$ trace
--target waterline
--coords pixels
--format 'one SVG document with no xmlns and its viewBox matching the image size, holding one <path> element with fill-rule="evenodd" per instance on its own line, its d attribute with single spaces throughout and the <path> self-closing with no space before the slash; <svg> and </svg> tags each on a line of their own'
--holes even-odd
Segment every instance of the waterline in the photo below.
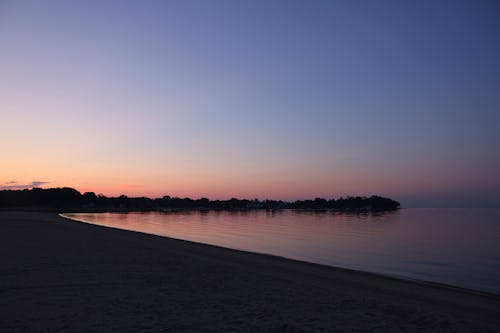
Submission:
<svg viewBox="0 0 500 333">
<path fill-rule="evenodd" d="M 399 277 L 440 283 L 500 294 L 500 210 L 490 209 L 481 210 L 451 209 L 403 209 L 395 212 L 380 214 L 353 214 L 322 212 L 308 212 L 287 210 L 275 212 L 257 211 L 235 212 L 118 213 L 83 214 L 64 214 L 64 216 L 84 222 L 231 248 L 253 252 L 270 254 L 299 260 Z"/>
</svg>

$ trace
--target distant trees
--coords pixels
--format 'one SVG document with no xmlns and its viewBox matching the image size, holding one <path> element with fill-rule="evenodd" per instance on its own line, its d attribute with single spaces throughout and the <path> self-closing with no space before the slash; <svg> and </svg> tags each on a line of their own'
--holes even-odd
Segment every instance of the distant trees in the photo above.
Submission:
<svg viewBox="0 0 500 333">
<path fill-rule="evenodd" d="M 21 207 L 44 208 L 50 207 L 56 209 L 61 209 L 65 207 L 78 205 L 81 201 L 82 195 L 74 189 L 67 187 L 62 188 L 54 188 L 48 189 L 34 188 L 30 190 L 8 190 L 0 191 L 0 208 Z"/>
<path fill-rule="evenodd" d="M 238 210 L 261 209 L 271 210 L 286 209 L 352 211 L 373 211 L 394 210 L 400 207 L 399 202 L 379 196 L 361 197 L 350 197 L 335 199 L 316 198 L 312 200 L 300 200 L 293 202 L 286 202 L 279 200 L 254 200 L 232 198 L 228 200 L 210 200 L 206 198 L 194 199 L 165 196 L 161 198 L 153 199 L 145 197 L 135 197 L 131 198 L 124 195 L 117 197 L 108 197 L 90 192 L 81 193 L 70 187 L 46 189 L 36 188 L 29 190 L 6 190 L 0 191 L 0 210 L 13 209 L 48 210 L 59 211 L 89 211 L 93 212 L 108 211 L 157 211 L 180 210 Z"/>
<path fill-rule="evenodd" d="M 327 200 L 322 198 L 317 198 L 313 200 L 300 200 L 289 204 L 287 208 L 298 209 L 325 209 L 345 211 L 365 210 L 366 211 L 389 210 L 399 209 L 400 203 L 391 199 L 378 196 L 362 197 L 357 196 L 353 197 L 340 198 L 336 200 L 334 199 Z"/>
</svg>

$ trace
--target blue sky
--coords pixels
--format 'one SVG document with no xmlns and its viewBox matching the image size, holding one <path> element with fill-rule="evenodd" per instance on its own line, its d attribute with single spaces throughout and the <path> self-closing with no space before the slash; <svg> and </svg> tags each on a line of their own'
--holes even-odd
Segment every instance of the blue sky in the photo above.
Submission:
<svg viewBox="0 0 500 333">
<path fill-rule="evenodd" d="M 0 135 L 2 155 L 8 156 L 0 181 L 26 183 L 34 180 L 110 194 L 151 195 L 164 194 L 217 197 L 248 196 L 290 199 L 319 196 L 379 194 L 391 196 L 409 206 L 500 206 L 500 156 L 497 140 L 500 129 L 500 6 L 494 1 L 90 1 L 0 1 L 0 113 L 5 129 Z"/>
</svg>

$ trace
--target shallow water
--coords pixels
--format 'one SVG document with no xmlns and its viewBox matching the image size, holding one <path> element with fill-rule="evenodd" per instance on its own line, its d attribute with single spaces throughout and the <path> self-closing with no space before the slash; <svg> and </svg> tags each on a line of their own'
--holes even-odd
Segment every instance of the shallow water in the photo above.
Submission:
<svg viewBox="0 0 500 333">
<path fill-rule="evenodd" d="M 89 223 L 136 231 L 255 252 L 272 254 L 300 260 L 379 273 L 388 275 L 442 283 L 500 294 L 500 209 L 402 209 L 394 212 L 379 214 L 354 214 L 323 212 L 310 212 L 287 210 L 273 212 L 259 211 L 237 212 L 117 213 L 93 213 L 65 214 L 66 217 Z"/>
</svg>

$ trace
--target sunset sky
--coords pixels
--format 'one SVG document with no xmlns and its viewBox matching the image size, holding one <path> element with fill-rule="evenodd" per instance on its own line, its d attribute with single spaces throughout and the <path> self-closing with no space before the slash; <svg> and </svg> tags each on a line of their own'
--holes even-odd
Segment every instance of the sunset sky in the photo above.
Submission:
<svg viewBox="0 0 500 333">
<path fill-rule="evenodd" d="M 158 197 L 162 195 L 218 198 L 243 197 L 293 200 L 305 198 L 379 194 L 401 201 L 404 206 L 500 206 L 500 1 L 118 1 L 0 1 L 0 189 L 67 186 L 103 194 Z"/>
</svg>

